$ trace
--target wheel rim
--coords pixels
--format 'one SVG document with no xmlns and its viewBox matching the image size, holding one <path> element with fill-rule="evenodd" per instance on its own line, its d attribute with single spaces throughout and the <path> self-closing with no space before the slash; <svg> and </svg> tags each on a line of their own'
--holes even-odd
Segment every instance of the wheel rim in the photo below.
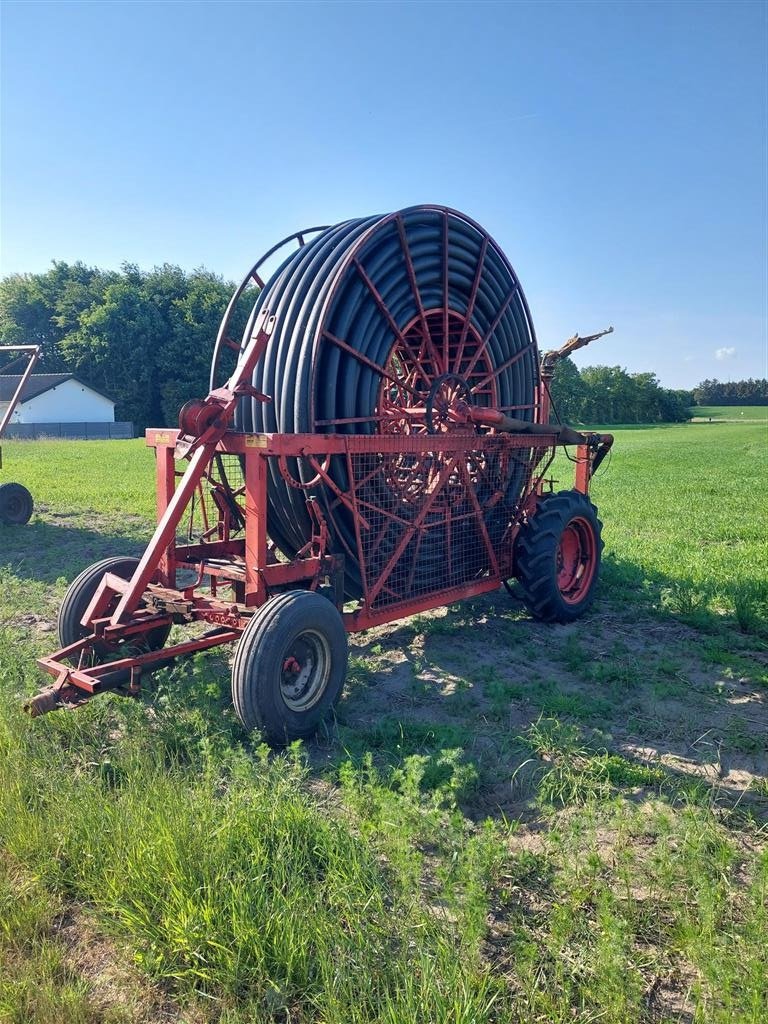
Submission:
<svg viewBox="0 0 768 1024">
<path fill-rule="evenodd" d="M 280 689 L 282 699 L 288 708 L 295 712 L 304 712 L 316 704 L 323 695 L 329 679 L 331 663 L 330 648 L 326 639 L 317 632 L 308 630 L 299 634 L 284 651 L 281 670 Z"/>
<path fill-rule="evenodd" d="M 560 538 L 556 556 L 557 585 L 562 599 L 568 604 L 577 604 L 583 600 L 589 592 L 595 575 L 597 550 L 594 532 L 589 521 L 581 517 L 574 517 L 565 527 Z"/>
</svg>

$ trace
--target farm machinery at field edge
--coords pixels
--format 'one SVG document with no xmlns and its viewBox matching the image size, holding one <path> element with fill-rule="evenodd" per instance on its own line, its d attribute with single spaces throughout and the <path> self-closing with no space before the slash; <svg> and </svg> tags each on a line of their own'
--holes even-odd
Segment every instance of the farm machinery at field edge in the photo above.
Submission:
<svg viewBox="0 0 768 1024">
<path fill-rule="evenodd" d="M 530 314 L 514 270 L 488 234 L 468 217 L 443 207 L 415 207 L 398 213 L 299 232 L 275 246 L 253 267 L 229 302 L 215 346 L 209 396 L 183 406 L 178 430 L 147 430 L 147 442 L 156 452 L 158 526 L 142 558 L 107 558 L 85 570 L 69 588 L 59 615 L 60 650 L 38 662 L 56 680 L 25 705 L 33 715 L 80 704 L 103 691 L 138 694 L 143 673 L 190 653 L 238 640 L 232 671 L 233 702 L 241 722 L 275 744 L 311 735 L 341 694 L 347 664 L 347 634 L 496 589 L 516 576 L 532 614 L 545 621 L 569 622 L 585 612 L 593 599 L 602 550 L 601 525 L 588 496 L 590 479 L 612 445 L 613 437 L 550 423 L 549 386 L 556 361 L 600 335 L 574 339 L 539 360 Z M 575 446 L 575 488 L 554 493 L 546 475 L 559 445 Z M 236 309 L 252 293 L 256 295 L 240 344 L 230 337 Z M 173 625 L 197 626 L 198 633 L 167 644 Z M 229 350 L 237 363 L 222 385 L 217 378 Z M 280 265 L 265 282 L 263 268 L 273 256 Z"/>
<path fill-rule="evenodd" d="M 0 525 L 23 525 L 30 521 L 34 508 L 32 495 L 26 487 L 17 483 L 10 482 L 0 484 Z M 0 420 L 0 441 L 13 415 L 24 388 L 40 355 L 40 345 L 5 345 L 0 347 L 0 352 L 18 353 L 22 359 L 26 357 L 27 361 L 16 387 Z M 0 469 L 2 466 L 2 457 L 0 449 Z M 6 364 L 5 371 L 11 364 Z"/>
</svg>

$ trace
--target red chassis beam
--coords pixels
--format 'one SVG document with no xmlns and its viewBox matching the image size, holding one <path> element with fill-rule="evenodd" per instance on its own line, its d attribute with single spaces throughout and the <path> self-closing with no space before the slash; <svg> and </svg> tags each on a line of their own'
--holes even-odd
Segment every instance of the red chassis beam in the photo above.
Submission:
<svg viewBox="0 0 768 1024">
<path fill-rule="evenodd" d="M 267 460 L 273 457 L 285 468 L 287 459 L 314 458 L 319 462 L 331 455 L 373 454 L 414 455 L 435 451 L 437 435 L 243 434 L 226 433 L 217 444 L 217 453 L 244 456 L 245 474 L 245 538 L 184 546 L 168 545 L 157 562 L 159 580 L 173 589 L 177 566 L 193 567 L 196 560 L 233 555 L 242 557 L 238 575 L 243 581 L 241 617 L 249 618 L 252 610 L 264 601 L 273 586 L 316 580 L 329 568 L 326 559 L 307 553 L 290 563 L 278 562 L 270 557 L 264 510 L 267 506 Z M 344 617 L 349 632 L 393 620 L 490 589 L 500 584 L 501 576 L 498 572 L 490 585 L 490 577 L 447 591 L 412 599 L 375 611 L 364 604 Z M 161 520 L 173 495 L 174 453 L 179 431 L 150 429 L 146 433 L 147 445 L 156 448 L 158 475 L 158 515 Z M 588 494 L 591 476 L 613 443 L 612 435 L 588 433 L 576 448 L 575 489 Z M 557 427 L 550 433 L 504 433 L 502 442 L 507 449 L 538 449 L 540 459 L 559 443 Z M 439 435 L 439 450 L 446 455 L 459 455 L 478 443 L 478 436 L 469 427 L 467 432 L 452 432 Z M 543 489 L 543 472 L 533 480 L 532 499 Z M 215 570 L 226 577 L 227 568 Z"/>
</svg>

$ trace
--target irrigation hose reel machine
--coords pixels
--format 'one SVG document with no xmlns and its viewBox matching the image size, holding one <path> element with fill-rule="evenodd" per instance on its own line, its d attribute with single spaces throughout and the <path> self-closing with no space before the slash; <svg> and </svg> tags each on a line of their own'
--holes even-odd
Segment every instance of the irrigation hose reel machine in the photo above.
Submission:
<svg viewBox="0 0 768 1024">
<path fill-rule="evenodd" d="M 529 309 L 515 272 L 493 239 L 475 221 L 446 207 L 418 206 L 403 211 L 305 230 L 272 247 L 252 268 L 227 306 L 215 343 L 209 396 L 183 406 L 178 430 L 148 429 L 147 442 L 156 452 L 158 526 L 141 559 L 109 558 L 83 571 L 66 593 L 59 615 L 60 650 L 38 662 L 55 680 L 26 704 L 32 714 L 78 705 L 106 689 L 136 695 L 144 674 L 182 655 L 237 641 L 232 671 L 232 700 L 242 723 L 276 744 L 310 736 L 340 697 L 347 667 L 347 634 L 491 591 L 515 578 L 533 615 L 544 621 L 572 622 L 590 606 L 600 566 L 601 526 L 589 497 L 590 479 L 612 445 L 612 435 L 578 432 L 551 420 L 549 386 L 557 360 L 598 336 L 578 338 L 540 358 Z M 575 448 L 573 488 L 555 493 L 547 474 L 559 445 Z M 235 338 L 234 322 L 248 309 L 243 336 Z"/>
</svg>

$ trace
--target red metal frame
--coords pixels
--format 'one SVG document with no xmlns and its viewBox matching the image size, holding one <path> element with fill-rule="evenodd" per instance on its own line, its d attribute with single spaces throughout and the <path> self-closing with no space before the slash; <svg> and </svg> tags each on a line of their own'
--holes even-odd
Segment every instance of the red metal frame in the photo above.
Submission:
<svg viewBox="0 0 768 1024">
<path fill-rule="evenodd" d="M 226 433 L 214 443 L 197 448 L 184 475 L 179 477 L 174 465 L 180 431 L 147 430 L 147 444 L 156 450 L 158 528 L 130 582 L 106 574 L 82 620 L 94 631 L 91 636 L 38 661 L 41 667 L 55 676 L 60 703 L 79 703 L 88 696 L 127 682 L 116 674 L 130 672 L 130 685 L 136 686 L 142 669 L 237 639 L 253 613 L 272 594 L 291 584 L 313 589 L 324 583 L 334 585 L 340 565 L 338 553 L 328 551 L 328 536 L 319 531 L 311 544 L 291 561 L 280 560 L 268 539 L 266 519 L 268 459 L 305 459 L 316 468 L 319 478 L 328 480 L 325 464 L 330 455 L 349 459 L 362 455 L 422 455 L 439 447 L 444 460 L 443 477 L 465 462 L 467 451 L 482 452 L 491 443 L 505 453 L 535 449 L 536 470 L 515 520 L 496 549 L 486 531 L 481 539 L 487 550 L 487 568 L 480 578 L 378 606 L 376 601 L 408 541 L 403 538 L 376 579 L 364 579 L 363 595 L 355 609 L 342 612 L 345 626 L 350 633 L 496 589 L 513 574 L 513 541 L 524 515 L 533 509 L 557 443 L 557 433 L 536 435 L 448 433 L 436 439 L 435 435 L 254 435 Z M 244 528 L 236 538 L 222 513 L 215 538 L 196 543 L 180 543 L 175 535 L 182 513 L 202 481 L 212 453 L 241 456 L 244 467 Z M 152 651 L 90 665 L 95 639 L 118 652 L 120 643 L 172 622 L 202 622 L 217 627 L 217 632 Z M 577 483 L 585 489 L 596 454 L 609 442 L 606 435 L 588 435 L 576 449 Z M 349 497 L 356 522 L 364 521 L 366 509 L 360 505 L 352 486 Z M 195 583 L 177 588 L 177 576 L 194 572 Z M 365 568 L 358 529 L 358 557 Z M 208 593 L 200 585 L 205 577 L 211 581 Z"/>
<path fill-rule="evenodd" d="M 27 361 L 17 386 L 0 421 L 0 439 L 1 439 L 11 419 L 19 401 L 24 388 L 40 355 L 41 349 L 40 345 L 5 345 L 0 347 L 0 352 L 17 353 L 27 357 Z M 6 502 L 5 512 L 10 514 L 11 521 L 22 524 L 28 520 L 31 509 L 31 503 L 26 513 L 26 518 L 15 518 L 15 512 L 21 507 L 15 503 L 20 502 L 19 495 L 30 494 L 25 488 L 17 488 L 14 495 Z M 0 445 L 0 467 L 2 467 L 2 449 Z M 5 366 L 10 366 L 15 360 Z"/>
<path fill-rule="evenodd" d="M 353 632 L 498 588 L 514 571 L 514 538 L 521 524 L 534 510 L 558 443 L 576 444 L 576 488 L 586 494 L 592 474 L 613 442 L 611 435 L 588 434 L 566 437 L 558 426 L 548 426 L 550 370 L 557 353 L 543 367 L 534 424 L 509 419 L 502 410 L 470 405 L 457 390 L 437 432 L 358 434 L 242 434 L 229 431 L 237 402 L 243 395 L 269 401 L 249 384 L 254 367 L 265 351 L 275 319 L 264 309 L 250 327 L 250 337 L 227 384 L 181 409 L 179 431 L 148 430 L 147 443 L 156 450 L 158 524 L 130 581 L 106 573 L 81 621 L 90 635 L 37 662 L 56 682 L 27 705 L 35 715 L 64 704 L 75 705 L 105 689 L 137 690 L 142 670 L 187 654 L 238 639 L 257 608 L 284 587 L 332 587 L 347 630 Z M 292 558 L 281 558 L 268 537 L 268 466 L 271 458 L 288 484 L 303 489 L 313 535 Z M 414 585 L 414 576 L 403 563 L 415 562 L 429 529 L 470 539 L 474 561 L 463 574 L 450 561 L 439 569 L 433 586 Z M 175 623 L 205 623 L 215 628 L 202 636 L 137 654 L 133 646 L 151 631 Z M 365 488 L 378 473 L 400 482 L 394 492 L 409 508 L 377 505 Z M 344 607 L 344 554 L 352 554 L 360 567 L 363 594 L 352 609 Z M 354 527 L 352 540 L 334 534 L 325 509 L 311 492 L 316 483 L 335 510 L 348 516 Z M 515 473 L 525 473 L 521 496 L 511 511 L 504 505 L 504 490 Z M 198 506 L 202 528 L 182 542 L 178 537 L 184 515 Z M 234 489 L 227 487 L 221 459 L 234 456 L 244 482 Z M 341 488 L 329 470 L 333 459 L 345 460 L 347 488 Z M 428 410 L 420 405 L 402 410 L 422 432 Z M 302 462 L 310 485 L 291 477 L 290 464 Z M 444 312 L 443 365 L 448 365 L 448 312 Z M 469 366 L 461 369 L 467 381 L 482 349 L 479 344 Z M 192 574 L 195 580 L 180 585 L 180 576 Z M 476 482 L 485 483 L 482 499 L 477 495 Z M 175 467 L 181 459 L 188 463 L 182 474 Z M 468 332 L 465 322 L 459 346 L 465 344 Z M 487 381 L 479 380 L 470 391 L 481 389 Z"/>
</svg>

